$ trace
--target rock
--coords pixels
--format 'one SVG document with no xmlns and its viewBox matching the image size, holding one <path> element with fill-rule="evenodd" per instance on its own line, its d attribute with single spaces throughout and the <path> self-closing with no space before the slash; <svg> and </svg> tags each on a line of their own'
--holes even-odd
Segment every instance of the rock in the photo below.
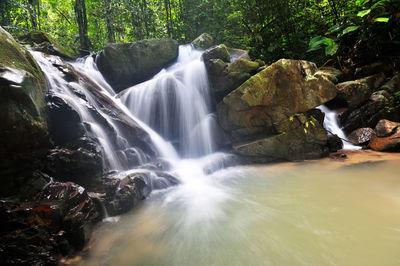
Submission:
<svg viewBox="0 0 400 266">
<path fill-rule="evenodd" d="M 23 43 L 28 44 L 35 50 L 48 54 L 53 55 L 59 56 L 65 59 L 72 59 L 74 56 L 74 52 L 70 49 L 62 46 L 45 33 L 39 30 L 35 30 L 30 32 L 17 36 L 18 40 Z"/>
<path fill-rule="evenodd" d="M 400 91 L 400 74 L 398 74 L 394 76 L 393 75 L 392 79 L 391 79 L 381 87 L 381 90 L 385 90 L 391 93 L 394 93 Z"/>
<path fill-rule="evenodd" d="M 208 49 L 203 53 L 202 57 L 206 64 L 208 63 L 206 62 L 212 59 L 220 59 L 225 62 L 229 63 L 230 61 L 230 54 L 227 48 L 224 44 L 222 44 L 220 45 L 214 46 Z"/>
<path fill-rule="evenodd" d="M 236 59 L 240 59 L 251 60 L 250 56 L 249 56 L 247 51 L 245 50 L 232 48 L 228 48 L 228 51 L 230 55 L 230 61 L 231 63 L 235 61 Z M 256 62 L 261 66 L 266 64 L 259 64 L 262 62 Z M 261 60 L 257 59 L 260 61 L 263 61 Z"/>
<path fill-rule="evenodd" d="M 391 71 L 391 66 L 382 62 L 376 62 L 371 64 L 365 65 L 361 67 L 356 68 L 355 73 L 355 78 L 357 78 L 357 79 L 369 76 L 382 72 L 387 72 Z"/>
<path fill-rule="evenodd" d="M 141 173 L 125 174 L 121 173 L 116 175 L 110 175 L 103 178 L 102 186 L 98 190 L 104 195 L 100 199 L 105 207 L 107 211 L 108 215 L 113 216 L 121 214 L 127 212 L 133 208 L 151 192 L 151 185 L 149 182 L 149 178 L 146 173 Z"/>
<path fill-rule="evenodd" d="M 389 105 L 391 96 L 390 95 L 387 91 L 383 90 L 380 90 L 375 92 L 370 96 L 370 100 L 373 102 L 380 102 L 384 104 Z"/>
<path fill-rule="evenodd" d="M 318 69 L 318 73 L 325 76 L 332 82 L 335 84 L 336 84 L 343 79 L 343 72 L 333 67 L 322 67 Z"/>
<path fill-rule="evenodd" d="M 118 92 L 124 89 L 144 81 L 150 78 L 178 57 L 178 44 L 175 40 L 169 39 L 155 39 L 153 40 L 144 40 L 132 43 L 114 44 L 109 44 L 96 56 L 96 63 L 100 71 L 111 86 Z"/>
<path fill-rule="evenodd" d="M 315 122 L 317 126 L 309 126 L 306 132 L 303 127 L 298 127 L 286 133 L 283 133 L 266 138 L 247 143 L 234 146 L 234 152 L 242 158 L 246 162 L 255 163 L 261 163 L 273 161 L 292 160 L 302 160 L 319 158 L 328 155 L 328 149 L 326 148 L 327 140 L 327 136 L 326 132 L 322 126 Z"/>
<path fill-rule="evenodd" d="M 54 94 L 50 93 L 46 96 L 47 102 L 47 111 L 49 118 L 49 130 L 52 137 L 56 145 L 64 145 L 70 142 L 77 140 L 85 135 L 85 130 L 78 112 L 73 109 L 64 99 Z"/>
<path fill-rule="evenodd" d="M 385 137 L 378 137 L 373 140 L 369 143 L 369 147 L 374 150 L 377 151 L 396 151 L 396 152 L 400 151 L 400 128 L 395 128 L 394 133 L 389 136 Z"/>
<path fill-rule="evenodd" d="M 350 109 L 354 109 L 363 103 L 367 101 L 373 92 L 382 85 L 386 78 L 385 74 L 381 73 L 369 77 L 353 81 L 344 82 L 337 85 L 338 93 L 336 100 L 345 103 Z"/>
<path fill-rule="evenodd" d="M 45 154 L 49 144 L 49 140 L 45 112 L 45 93 L 46 89 L 44 76 L 39 67 L 28 51 L 14 40 L 12 36 L 0 27 L 0 119 L 1 123 L 0 128 L 0 154 L 1 168 L 0 172 L 5 171 L 10 167 L 6 165 L 17 161 L 22 166 L 22 159 L 31 163 L 37 158 Z"/>
<path fill-rule="evenodd" d="M 400 125 L 400 123 L 394 122 L 384 119 L 383 119 L 379 121 L 375 128 L 376 135 L 379 137 L 386 137 L 392 135 L 397 129 Z"/>
<path fill-rule="evenodd" d="M 330 100 L 336 96 L 336 89 L 334 84 L 324 77 L 316 76 L 317 68 L 312 62 L 282 59 L 249 79 L 223 99 L 223 102 L 219 103 L 217 107 L 217 112 L 219 121 L 222 127 L 230 136 L 234 144 L 283 133 L 289 131 L 296 124 L 292 117 L 296 114 L 303 113 L 320 105 Z M 300 117 L 303 124 L 308 118 L 304 115 Z"/>
<path fill-rule="evenodd" d="M 342 149 L 343 147 L 343 141 L 335 134 L 330 134 L 329 136 L 328 134 L 327 146 L 329 150 L 329 152 L 337 152 L 337 151 Z"/>
<path fill-rule="evenodd" d="M 72 149 L 58 148 L 50 150 L 46 162 L 46 172 L 50 175 L 55 177 L 61 181 L 72 181 L 89 189 L 103 173 L 101 150 L 99 146 L 92 141 L 93 148 L 90 150 L 80 147 L 74 150 Z"/>
<path fill-rule="evenodd" d="M 243 59 L 236 59 L 233 63 L 229 64 L 224 63 L 221 59 L 211 59 L 207 65 L 207 70 L 211 84 L 211 92 L 214 99 L 216 103 L 220 102 L 222 99 L 232 91 L 237 88 L 245 81 L 255 74 L 259 66 L 258 62 L 255 62 Z"/>
<path fill-rule="evenodd" d="M 209 48 L 214 45 L 214 40 L 212 36 L 206 33 L 204 33 L 199 36 L 191 43 L 194 47 L 198 49 L 202 49 L 204 50 Z"/>
<path fill-rule="evenodd" d="M 82 249 L 84 244 L 89 238 L 89 232 L 93 225 L 101 219 L 98 207 L 91 199 L 83 188 L 72 183 L 63 183 L 53 182 L 47 185 L 36 197 L 20 203 L 11 201 L 0 201 L 0 227 L 2 228 L 0 236 L 0 246 L 2 261 L 3 264 L 38 265 L 57 265 L 57 262 L 60 257 L 70 255 L 77 251 Z"/>
<path fill-rule="evenodd" d="M 400 120 L 400 107 L 396 106 L 391 110 L 387 109 L 390 98 L 386 98 L 387 94 L 385 91 L 378 91 L 372 95 L 368 101 L 359 107 L 355 109 L 349 109 L 342 113 L 338 115 L 339 123 L 343 130 L 348 134 L 357 129 L 367 127 L 374 128 L 378 122 L 382 119 L 396 120 Z"/>
<path fill-rule="evenodd" d="M 354 131 L 347 137 L 348 141 L 355 145 L 360 145 L 360 146 L 368 144 L 370 141 L 376 137 L 375 131 L 371 128 L 360 128 Z"/>
</svg>

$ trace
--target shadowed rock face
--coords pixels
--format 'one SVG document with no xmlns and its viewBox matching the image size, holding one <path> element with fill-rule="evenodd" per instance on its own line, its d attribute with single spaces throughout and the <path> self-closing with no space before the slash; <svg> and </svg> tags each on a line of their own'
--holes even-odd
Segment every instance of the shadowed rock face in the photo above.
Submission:
<svg viewBox="0 0 400 266">
<path fill-rule="evenodd" d="M 45 107 L 45 93 L 46 89 L 44 76 L 38 65 L 28 51 L 14 40 L 12 36 L 0 27 L 0 119 L 1 123 L 0 128 L 0 177 L 3 185 L 0 191 L 0 195 L 14 193 L 18 188 L 19 182 L 22 181 L 25 174 L 18 175 L 19 181 L 14 180 L 16 170 L 26 170 L 31 168 L 34 161 L 38 160 L 45 155 L 49 145 L 49 141 L 46 121 L 44 109 Z"/>
<path fill-rule="evenodd" d="M 153 40 L 144 40 L 133 43 L 119 44 L 109 44 L 97 55 L 96 62 L 100 71 L 112 87 L 118 92 L 124 89 L 142 82 L 150 78 L 157 73 L 164 67 L 177 58 L 178 54 L 178 44 L 175 40 L 169 39 L 157 39 Z"/>
<path fill-rule="evenodd" d="M 244 156 L 256 157 L 270 160 L 285 159 L 291 160 L 321 157 L 326 151 L 327 134 L 322 126 L 313 115 L 306 112 L 334 98 L 337 92 L 334 84 L 324 75 L 318 73 L 315 64 L 304 61 L 282 59 L 252 77 L 227 96 L 223 100 L 217 107 L 218 118 L 222 127 L 230 135 L 235 151 Z"/>
</svg>

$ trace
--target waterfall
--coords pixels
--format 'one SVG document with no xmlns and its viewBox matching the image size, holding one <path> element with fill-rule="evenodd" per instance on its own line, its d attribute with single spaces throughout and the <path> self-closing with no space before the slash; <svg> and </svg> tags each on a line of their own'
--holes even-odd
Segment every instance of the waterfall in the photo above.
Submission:
<svg viewBox="0 0 400 266">
<path fill-rule="evenodd" d="M 163 140 L 160 136 L 144 123 L 134 117 L 120 101 L 114 97 L 114 92 L 97 69 L 92 56 L 78 60 L 74 63 L 66 64 L 57 57 L 45 55 L 39 52 L 31 52 L 45 74 L 49 93 L 63 99 L 70 106 L 78 113 L 88 135 L 99 143 L 102 149 L 103 159 L 103 163 L 105 170 L 127 170 L 137 165 L 132 165 L 129 161 L 129 157 L 132 153 L 138 158 L 138 165 L 148 162 L 148 159 L 143 151 L 135 145 L 132 145 L 128 136 L 123 133 L 115 118 L 122 119 L 127 123 L 140 129 L 147 133 L 150 137 L 157 151 L 159 157 L 164 157 L 173 158 L 177 157 L 175 150 L 171 145 Z M 69 81 L 65 77 L 64 73 L 57 67 L 71 67 L 71 69 L 63 69 L 64 72 L 73 71 L 79 76 L 79 81 Z"/>
<path fill-rule="evenodd" d="M 216 149 L 213 136 L 216 126 L 216 116 L 211 112 L 208 80 L 206 70 L 201 58 L 202 52 L 194 49 L 188 45 L 180 46 L 178 59 L 173 65 L 161 71 L 150 80 L 127 89 L 119 94 L 115 93 L 113 89 L 106 81 L 97 68 L 93 55 L 82 58 L 74 62 L 65 63 L 59 57 L 46 55 L 40 52 L 31 52 L 45 74 L 48 88 L 48 94 L 60 98 L 79 115 L 87 135 L 101 146 L 104 170 L 108 171 L 115 170 L 121 178 L 129 174 L 139 172 L 146 172 L 149 177 L 151 187 L 158 188 L 154 184 L 158 182 L 170 182 L 157 170 L 147 170 L 140 167 L 161 158 L 169 162 L 170 166 L 166 171 L 188 186 L 184 186 L 184 195 L 191 194 L 194 190 L 201 194 L 212 187 L 212 182 L 208 176 L 217 170 L 233 164 L 232 155 L 220 153 L 213 153 Z M 171 143 L 178 147 L 179 155 Z M 131 129 L 136 132 L 132 135 L 128 134 Z M 136 157 L 135 162 L 131 161 L 132 156 Z M 191 184 L 197 184 L 194 188 Z"/>
<path fill-rule="evenodd" d="M 201 58 L 202 52 L 189 45 L 185 45 L 179 47 L 179 56 L 176 63 L 168 68 L 163 70 L 152 79 L 146 82 L 136 85 L 121 92 L 118 96 L 133 114 L 151 127 L 166 139 L 175 143 L 179 150 L 181 155 L 191 158 L 212 153 L 216 149 L 213 137 L 216 121 L 214 114 L 211 114 L 208 78 L 205 66 Z"/>
<path fill-rule="evenodd" d="M 323 124 L 324 128 L 333 134 L 335 134 L 340 138 L 343 140 L 343 149 L 346 150 L 358 150 L 362 148 L 358 146 L 356 146 L 347 141 L 346 135 L 345 135 L 343 131 L 339 126 L 337 118 L 337 112 L 333 110 L 331 110 L 325 106 L 323 105 L 322 105 L 318 107 L 325 115 L 324 123 Z"/>
</svg>

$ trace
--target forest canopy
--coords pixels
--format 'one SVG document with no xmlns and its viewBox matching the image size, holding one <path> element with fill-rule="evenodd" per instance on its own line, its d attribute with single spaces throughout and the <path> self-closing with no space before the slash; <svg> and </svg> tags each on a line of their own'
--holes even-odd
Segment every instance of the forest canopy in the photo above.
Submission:
<svg viewBox="0 0 400 266">
<path fill-rule="evenodd" d="M 392 23 L 397 23 L 400 16 L 397 12 L 399 5 L 399 0 L 231 0 L 71 0 L 1 0 L 0 5 L 1 14 L 0 24 L 7 30 L 15 34 L 19 34 L 37 29 L 48 33 L 60 43 L 76 49 L 95 51 L 101 50 L 107 43 L 121 43 L 153 38 L 171 37 L 181 43 L 188 43 L 202 33 L 206 32 L 212 35 L 218 43 L 224 43 L 229 46 L 250 50 L 251 55 L 270 62 L 280 58 L 299 58 L 322 57 L 326 55 L 335 55 L 338 51 L 341 39 L 344 35 L 353 34 L 356 39 L 366 38 L 364 25 L 381 32 L 383 27 L 393 27 Z M 398 35 L 386 29 L 382 40 L 397 41 Z"/>
</svg>

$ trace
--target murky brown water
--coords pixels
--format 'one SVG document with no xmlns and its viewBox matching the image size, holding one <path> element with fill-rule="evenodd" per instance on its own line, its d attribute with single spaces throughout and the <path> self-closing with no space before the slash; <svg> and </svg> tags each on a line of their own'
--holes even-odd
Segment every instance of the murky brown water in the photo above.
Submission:
<svg viewBox="0 0 400 266">
<path fill-rule="evenodd" d="M 375 161 L 386 157 L 367 152 L 364 157 L 354 155 L 352 164 L 344 162 L 331 162 L 327 159 L 314 162 L 280 164 L 260 167 L 237 167 L 219 171 L 198 184 L 184 184 L 170 190 L 156 193 L 137 209 L 121 217 L 119 222 L 102 224 L 91 242 L 90 256 L 81 264 L 86 265 L 354 265 L 400 265 L 400 157 L 396 156 L 387 161 Z"/>
</svg>

